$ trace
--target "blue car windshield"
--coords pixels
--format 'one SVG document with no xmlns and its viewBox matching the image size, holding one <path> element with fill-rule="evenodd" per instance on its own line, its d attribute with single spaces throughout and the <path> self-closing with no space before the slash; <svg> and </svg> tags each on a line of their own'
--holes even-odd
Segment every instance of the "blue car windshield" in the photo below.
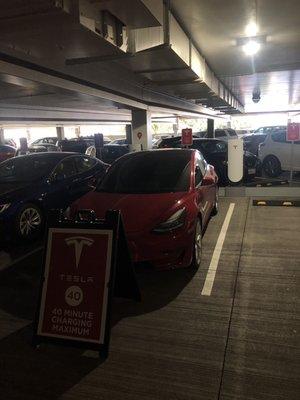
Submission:
<svg viewBox="0 0 300 400">
<path fill-rule="evenodd" d="M 25 182 L 23 181 L 29 182 L 37 180 L 49 174 L 55 166 L 59 160 L 49 157 L 29 157 L 25 156 L 23 157 L 15 157 L 8 160 L 0 164 L 0 183 L 7 182 Z"/>
</svg>

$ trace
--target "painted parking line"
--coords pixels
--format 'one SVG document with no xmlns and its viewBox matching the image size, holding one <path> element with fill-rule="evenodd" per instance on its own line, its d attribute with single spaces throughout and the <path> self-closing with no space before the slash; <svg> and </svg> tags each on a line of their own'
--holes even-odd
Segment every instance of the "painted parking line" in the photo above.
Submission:
<svg viewBox="0 0 300 400">
<path fill-rule="evenodd" d="M 213 286 L 220 257 L 225 239 L 226 235 L 229 225 L 234 209 L 236 203 L 230 203 L 227 213 L 220 232 L 211 260 L 207 273 L 203 288 L 201 294 L 205 296 L 210 296 Z"/>
<path fill-rule="evenodd" d="M 2 271 L 22 261 L 33 254 L 43 249 L 43 246 L 39 246 L 33 250 L 15 259 L 12 259 L 10 255 L 7 253 L 2 251 L 1 253 L 0 251 L 0 271 Z"/>
</svg>

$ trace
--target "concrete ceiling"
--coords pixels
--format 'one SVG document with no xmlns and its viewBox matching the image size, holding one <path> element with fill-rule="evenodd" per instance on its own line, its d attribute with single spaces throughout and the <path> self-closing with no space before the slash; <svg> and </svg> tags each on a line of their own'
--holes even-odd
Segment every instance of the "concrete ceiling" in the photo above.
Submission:
<svg viewBox="0 0 300 400">
<path fill-rule="evenodd" d="M 299 22 L 300 0 L 234 0 L 185 0 L 171 0 L 171 6 L 179 21 L 183 25 L 214 71 L 245 105 L 246 111 L 256 111 L 300 108 L 299 99 L 297 92 L 300 83 L 299 79 L 300 65 L 300 26 Z M 262 35 L 265 40 L 259 53 L 253 57 L 246 56 L 243 52 L 241 45 L 237 45 L 237 40 L 246 36 L 245 28 L 249 22 L 255 20 L 259 28 L 258 35 Z M 261 102 L 256 105 L 252 104 L 252 91 L 259 86 L 261 93 Z M 286 71 L 281 73 L 273 71 Z M 274 94 L 276 98 L 274 103 Z"/>
</svg>

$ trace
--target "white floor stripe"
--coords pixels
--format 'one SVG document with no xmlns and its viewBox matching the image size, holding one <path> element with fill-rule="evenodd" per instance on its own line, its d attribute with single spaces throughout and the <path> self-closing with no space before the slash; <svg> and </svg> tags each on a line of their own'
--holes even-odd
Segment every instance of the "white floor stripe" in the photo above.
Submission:
<svg viewBox="0 0 300 400">
<path fill-rule="evenodd" d="M 0 271 L 4 270 L 25 259 L 35 253 L 43 249 L 43 246 L 41 246 L 27 253 L 26 254 L 15 259 L 11 259 L 10 255 L 8 253 L 2 252 L 2 254 L 4 253 L 5 255 L 1 261 L 1 256 L 0 259 Z"/>
<path fill-rule="evenodd" d="M 212 290 L 219 261 L 224 242 L 229 225 L 233 212 L 236 203 L 230 203 L 227 213 L 220 232 L 213 254 L 211 260 L 208 270 L 203 288 L 201 294 L 205 296 L 210 296 Z"/>
</svg>

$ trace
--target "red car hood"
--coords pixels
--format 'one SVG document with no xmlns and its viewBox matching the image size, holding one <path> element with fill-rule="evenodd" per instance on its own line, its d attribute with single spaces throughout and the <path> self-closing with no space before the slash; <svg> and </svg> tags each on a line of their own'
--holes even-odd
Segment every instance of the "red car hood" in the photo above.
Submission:
<svg viewBox="0 0 300 400">
<path fill-rule="evenodd" d="M 93 209 L 96 213 L 97 217 L 101 219 L 104 218 L 107 210 L 120 210 L 124 221 L 125 229 L 128 232 L 142 231 L 153 227 L 171 216 L 179 207 L 178 201 L 182 202 L 183 198 L 188 194 L 183 192 L 152 194 L 120 194 L 112 193 L 90 192 L 75 202 L 72 208 L 75 211 L 82 209 Z"/>
</svg>

